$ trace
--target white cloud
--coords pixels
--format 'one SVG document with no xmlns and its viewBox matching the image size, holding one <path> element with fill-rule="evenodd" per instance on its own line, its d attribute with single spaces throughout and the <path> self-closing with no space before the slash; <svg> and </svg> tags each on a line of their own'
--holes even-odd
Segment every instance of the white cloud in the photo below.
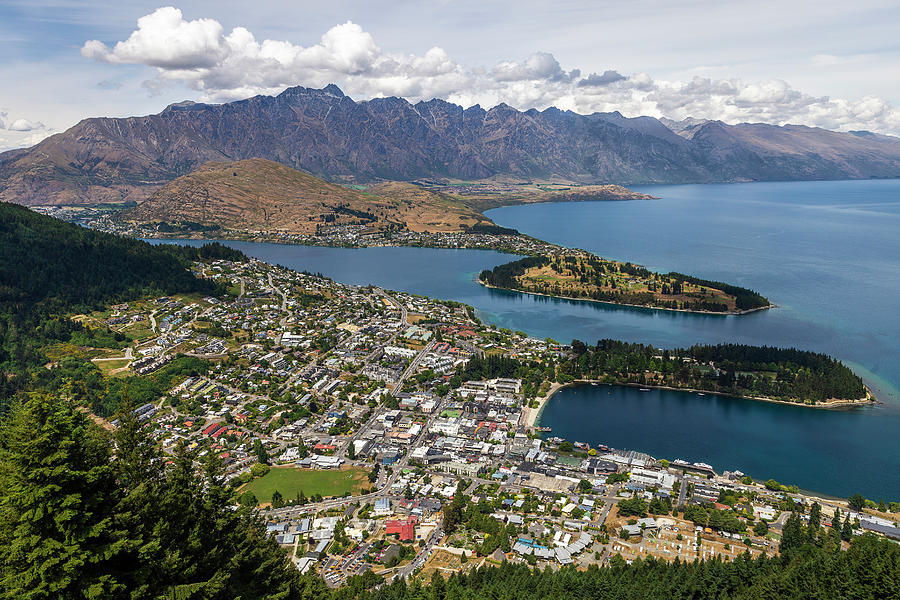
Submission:
<svg viewBox="0 0 900 600">
<path fill-rule="evenodd" d="M 44 129 L 43 123 L 37 122 L 22 118 L 20 118 L 9 124 L 8 128 L 10 131 L 23 132 L 28 132 L 36 130 Z"/>
<path fill-rule="evenodd" d="M 619 81 L 623 81 L 627 78 L 614 70 L 606 70 L 603 74 L 592 73 L 587 77 L 579 81 L 577 85 L 580 87 L 595 86 L 605 86 Z"/>
<path fill-rule="evenodd" d="M 502 82 L 529 81 L 568 81 L 581 75 L 577 69 L 571 73 L 566 73 L 552 54 L 544 52 L 535 52 L 527 60 L 521 63 L 510 61 L 501 62 L 492 69 L 491 73 L 495 81 Z"/>
<path fill-rule="evenodd" d="M 5 120 L 7 116 L 7 114 L 9 113 L 0 111 L 0 129 L 5 129 L 6 125 L 5 124 Z"/>
<path fill-rule="evenodd" d="M 27 132 L 20 132 L 0 129 L 0 152 L 4 152 L 12 149 L 33 146 L 51 135 L 53 131 L 49 129 L 43 129 Z"/>
<path fill-rule="evenodd" d="M 194 69 L 213 66 L 224 57 L 227 51 L 223 43 L 223 28 L 217 21 L 210 19 L 200 19 L 193 21 L 185 21 L 180 10 L 173 7 L 165 7 L 138 19 L 138 28 L 127 40 L 117 43 L 112 50 L 97 40 L 87 41 L 80 52 L 87 58 L 117 63 L 142 63 L 164 69 Z"/>
<path fill-rule="evenodd" d="M 506 60 L 489 67 L 460 65 L 438 46 L 418 55 L 385 52 L 363 28 L 351 21 L 330 28 L 315 45 L 303 46 L 287 41 L 266 39 L 261 42 L 245 27 L 236 27 L 227 33 L 219 22 L 206 18 L 186 21 L 179 9 L 167 6 L 139 19 L 137 29 L 125 40 L 109 46 L 97 40 L 86 41 L 81 50 L 83 57 L 110 64 L 145 64 L 157 69 L 157 77 L 143 84 L 150 94 L 157 94 L 173 83 L 185 83 L 207 101 L 225 101 L 263 93 L 276 93 L 293 84 L 320 87 L 334 82 L 356 99 L 396 95 L 415 101 L 438 97 L 467 106 L 478 103 L 488 107 L 503 102 L 522 109 L 555 106 L 584 113 L 617 110 L 629 116 L 646 115 L 679 119 L 691 116 L 732 122 L 759 121 L 781 124 L 793 123 L 837 129 L 864 129 L 900 135 L 900 110 L 884 100 L 873 96 L 854 101 L 805 94 L 779 79 L 747 82 L 736 79 L 693 78 L 685 81 L 656 80 L 646 73 L 623 74 L 613 69 L 583 77 L 579 68 L 564 68 L 552 53 L 535 52 L 522 61 Z M 816 66 L 827 66 L 837 59 L 821 54 L 810 61 Z"/>
</svg>

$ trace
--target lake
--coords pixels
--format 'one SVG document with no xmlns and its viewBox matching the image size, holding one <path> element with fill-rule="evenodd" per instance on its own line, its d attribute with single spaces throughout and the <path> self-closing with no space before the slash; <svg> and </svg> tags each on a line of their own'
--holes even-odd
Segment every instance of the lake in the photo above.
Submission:
<svg viewBox="0 0 900 600">
<path fill-rule="evenodd" d="M 672 270 L 753 288 L 777 304 L 777 309 L 741 316 L 712 316 L 553 299 L 484 288 L 475 281 L 477 272 L 516 258 L 489 251 L 406 248 L 343 249 L 227 242 L 251 256 L 299 270 L 320 272 L 345 283 L 376 285 L 471 304 L 483 320 L 504 327 L 567 342 L 575 338 L 591 343 L 605 337 L 672 347 L 727 341 L 785 346 L 827 352 L 852 365 L 885 404 L 846 411 L 825 411 L 747 401 L 659 392 L 657 404 L 625 387 L 592 402 L 595 388 L 564 389 L 548 403 L 541 420 L 562 437 L 646 451 L 657 456 L 707 462 L 720 469 L 737 468 L 758 477 L 775 479 L 826 493 L 845 495 L 858 491 L 870 497 L 900 500 L 900 479 L 894 475 L 900 456 L 900 353 L 900 180 L 664 186 L 637 188 L 661 198 L 653 201 L 536 204 L 499 208 L 488 213 L 497 223 L 551 242 L 587 249 L 605 257 L 632 261 L 660 271 Z"/>
</svg>

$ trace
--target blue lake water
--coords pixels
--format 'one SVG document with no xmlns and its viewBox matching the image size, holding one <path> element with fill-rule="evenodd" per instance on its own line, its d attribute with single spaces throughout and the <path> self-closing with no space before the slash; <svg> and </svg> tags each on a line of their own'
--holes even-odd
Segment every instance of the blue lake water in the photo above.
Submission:
<svg viewBox="0 0 900 600">
<path fill-rule="evenodd" d="M 640 392 L 627 388 L 586 387 L 563 390 L 548 403 L 541 420 L 562 437 L 646 451 L 656 456 L 706 461 L 718 468 L 738 468 L 761 478 L 769 477 L 825 493 L 848 495 L 858 491 L 870 497 L 900 500 L 900 440 L 900 246 L 900 180 L 880 181 L 776 183 L 648 187 L 640 189 L 661 198 L 653 201 L 540 204 L 499 208 L 488 213 L 496 222 L 546 240 L 664 271 L 674 270 L 756 289 L 778 305 L 778 309 L 742 316 L 708 316 L 552 299 L 484 288 L 475 282 L 477 272 L 515 258 L 497 252 L 408 248 L 341 249 L 228 242 L 248 255 L 296 269 L 323 273 L 341 282 L 378 286 L 469 303 L 489 323 L 559 340 L 613 338 L 671 347 L 728 341 L 796 347 L 830 353 L 852 365 L 885 404 L 846 411 L 825 411 L 674 392 Z"/>
</svg>

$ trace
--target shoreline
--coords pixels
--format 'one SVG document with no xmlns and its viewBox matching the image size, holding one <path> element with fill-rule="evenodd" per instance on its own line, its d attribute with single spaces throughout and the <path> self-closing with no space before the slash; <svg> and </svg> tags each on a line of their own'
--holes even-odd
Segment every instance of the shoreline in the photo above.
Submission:
<svg viewBox="0 0 900 600">
<path fill-rule="evenodd" d="M 348 245 L 326 244 L 305 240 L 270 239 L 269 235 L 239 235 L 229 236 L 226 231 L 216 237 L 195 236 L 187 232 L 182 234 L 143 236 L 137 239 L 168 241 L 182 240 L 216 242 L 221 241 L 230 241 L 250 243 L 266 243 L 313 247 L 348 249 L 360 249 L 386 247 L 439 249 L 444 250 L 475 250 L 490 251 L 522 256 L 531 256 L 513 248 L 497 248 L 486 246 L 470 246 L 456 247 L 433 245 L 392 243 L 373 245 Z M 630 308 L 639 308 L 690 314 L 718 316 L 742 316 L 761 311 L 778 308 L 776 304 L 738 311 L 709 311 L 671 308 L 659 306 L 599 300 L 590 298 L 562 296 L 495 286 L 485 283 L 476 275 L 475 280 L 478 284 L 487 288 L 563 300 L 588 302 Z"/>
<path fill-rule="evenodd" d="M 881 404 L 868 387 L 864 385 L 866 392 L 866 398 L 858 400 L 835 400 L 822 403 L 810 404 L 780 400 L 772 398 L 747 396 L 692 388 L 683 388 L 650 384 L 624 383 L 611 383 L 600 380 L 586 380 L 581 379 L 565 384 L 553 383 L 545 396 L 538 400 L 538 408 L 527 408 L 524 423 L 527 428 L 536 428 L 540 426 L 540 420 L 543 410 L 550 399 L 562 389 L 595 384 L 602 385 L 652 389 L 714 395 L 730 398 L 766 402 L 784 405 L 827 410 L 837 410 L 862 406 L 869 406 Z"/>
<path fill-rule="evenodd" d="M 723 312 L 717 311 L 707 311 L 683 309 L 677 309 L 658 306 L 626 303 L 598 300 L 590 298 L 584 298 L 561 296 L 490 285 L 482 281 L 480 277 L 476 277 L 477 283 L 487 288 L 532 295 L 555 299 L 588 302 L 617 306 L 633 308 L 642 308 L 650 310 L 658 310 L 702 315 L 723 316 L 741 316 L 765 310 L 777 308 L 779 307 L 773 303 L 766 306 L 738 311 Z"/>
<path fill-rule="evenodd" d="M 538 399 L 538 406 L 535 408 L 526 408 L 526 413 L 524 416 L 524 424 L 526 428 L 533 428 L 538 426 L 542 412 L 547 403 L 557 392 L 572 384 L 565 384 L 553 383 L 547 393 L 542 397 Z"/>
<path fill-rule="evenodd" d="M 514 248 L 504 247 L 500 248 L 482 245 L 464 246 L 434 245 L 425 245 L 418 243 L 392 243 L 359 245 L 319 243 L 315 241 L 303 240 L 289 240 L 278 238 L 274 239 L 266 236 L 252 236 L 254 237 L 220 235 L 213 237 L 197 237 L 189 235 L 171 235 L 163 236 L 142 234 L 138 237 L 131 234 L 126 234 L 135 239 L 157 242 L 176 242 L 180 241 L 203 242 L 235 242 L 269 244 L 354 250 L 358 250 L 374 248 L 414 248 L 448 250 L 473 250 L 499 253 L 525 257 L 533 255 Z"/>
</svg>

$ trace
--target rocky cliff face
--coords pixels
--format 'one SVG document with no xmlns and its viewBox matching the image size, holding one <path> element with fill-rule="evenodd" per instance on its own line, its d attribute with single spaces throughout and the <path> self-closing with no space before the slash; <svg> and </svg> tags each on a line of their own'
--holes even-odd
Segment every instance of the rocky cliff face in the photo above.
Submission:
<svg viewBox="0 0 900 600">
<path fill-rule="evenodd" d="M 0 154 L 0 199 L 27 204 L 61 204 L 144 200 L 162 185 L 208 162 L 264 158 L 335 181 L 413 180 L 421 177 L 472 179 L 503 176 L 526 179 L 556 177 L 574 182 L 631 184 L 730 181 L 900 177 L 900 139 L 866 133 L 838 133 L 808 127 L 747 124 L 731 126 L 715 121 L 694 121 L 668 125 L 650 117 L 626 118 L 618 113 L 579 114 L 555 109 L 519 111 L 502 104 L 487 111 L 477 106 L 466 109 L 438 99 L 414 104 L 394 97 L 357 103 L 332 85 L 320 90 L 295 86 L 274 97 L 260 96 L 219 106 L 186 102 L 170 106 L 157 115 L 119 119 L 91 118 L 30 148 Z"/>
</svg>

